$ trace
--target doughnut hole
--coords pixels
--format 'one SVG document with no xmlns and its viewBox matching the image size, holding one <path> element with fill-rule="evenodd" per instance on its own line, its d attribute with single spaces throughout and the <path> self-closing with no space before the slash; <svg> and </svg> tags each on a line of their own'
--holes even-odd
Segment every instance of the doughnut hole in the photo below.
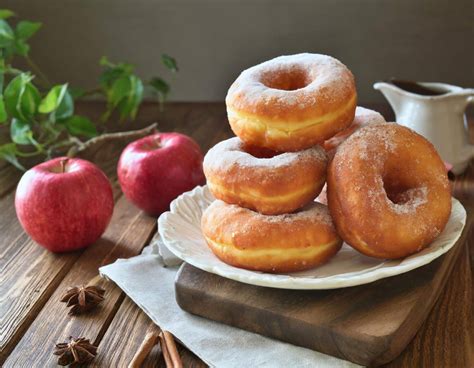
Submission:
<svg viewBox="0 0 474 368">
<path fill-rule="evenodd" d="M 418 196 L 422 196 L 420 185 L 416 175 L 407 175 L 407 171 L 411 171 L 407 166 L 400 167 L 399 163 L 394 164 L 388 160 L 387 164 L 390 166 L 389 170 L 386 170 L 382 178 L 384 189 L 388 199 L 394 204 L 399 205 L 407 204 Z"/>
<path fill-rule="evenodd" d="M 278 152 L 262 147 L 260 147 L 249 145 L 244 145 L 243 150 L 244 151 L 254 157 L 262 159 L 268 158 L 272 158 L 281 154 L 282 153 Z"/>
<path fill-rule="evenodd" d="M 406 203 L 411 199 L 409 194 L 412 190 L 412 188 L 402 184 L 396 182 L 392 182 L 384 177 L 383 181 L 384 185 L 384 189 L 388 198 L 392 203 L 401 205 Z"/>
<path fill-rule="evenodd" d="M 313 81 L 307 70 L 297 66 L 284 69 L 271 71 L 262 74 L 261 81 L 266 87 L 273 89 L 279 90 L 292 91 L 304 88 L 310 84 Z"/>
</svg>

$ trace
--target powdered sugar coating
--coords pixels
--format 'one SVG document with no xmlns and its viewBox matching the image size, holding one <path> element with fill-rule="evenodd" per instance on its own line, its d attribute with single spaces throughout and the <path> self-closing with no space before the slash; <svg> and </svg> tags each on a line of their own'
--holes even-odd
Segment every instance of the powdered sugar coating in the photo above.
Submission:
<svg viewBox="0 0 474 368">
<path fill-rule="evenodd" d="M 409 189 L 403 192 L 398 198 L 399 203 L 390 202 L 392 208 L 395 212 L 400 214 L 407 213 L 411 213 L 415 212 L 418 207 L 427 203 L 428 199 L 428 189 L 425 185 L 424 187 L 414 188 Z"/>
<path fill-rule="evenodd" d="M 279 168 L 294 165 L 297 161 L 308 158 L 315 161 L 322 162 L 327 161 L 327 156 L 324 150 L 319 146 L 315 146 L 305 150 L 297 152 L 287 152 L 279 154 L 270 158 L 257 158 L 244 151 L 245 145 L 237 136 L 229 139 L 222 141 L 211 148 L 205 156 L 204 161 L 204 166 L 212 170 L 220 171 L 234 165 L 242 167 L 267 168 Z"/>
<path fill-rule="evenodd" d="M 448 221 L 451 209 L 451 198 L 449 184 L 443 163 L 432 144 L 414 131 L 394 123 L 369 125 L 357 131 L 339 146 L 329 168 L 328 175 L 328 202 L 339 232 L 345 241 L 366 255 L 382 258 L 397 258 L 411 254 L 428 245 L 442 230 Z"/>
<path fill-rule="evenodd" d="M 234 205 L 226 203 L 220 200 L 215 200 L 209 207 L 208 211 L 214 211 L 218 210 L 220 215 L 224 218 L 242 214 L 249 215 L 260 223 L 275 224 L 287 224 L 289 225 L 297 221 L 303 221 L 312 224 L 322 224 L 332 228 L 334 227 L 328 208 L 324 204 L 313 202 L 307 205 L 299 211 L 293 213 L 277 215 L 264 215 L 254 211 Z M 251 231 L 256 231 L 255 229 Z"/>
<path fill-rule="evenodd" d="M 360 159 L 365 161 L 369 160 L 371 165 L 379 168 L 383 163 L 387 156 L 394 153 L 397 147 L 397 143 L 395 139 L 395 130 L 390 127 L 391 123 L 387 124 L 375 124 L 364 127 L 358 130 L 354 133 L 344 142 L 340 145 L 336 154 L 340 158 L 336 161 L 339 169 L 343 166 L 347 165 L 351 168 L 354 160 Z"/>
<path fill-rule="evenodd" d="M 375 182 L 365 181 L 372 184 L 370 188 L 362 188 L 362 183 L 354 183 L 356 190 L 366 191 L 368 200 L 374 209 L 379 209 L 382 205 L 387 206 L 395 212 L 399 214 L 413 213 L 421 205 L 427 203 L 427 198 L 428 188 L 425 186 L 417 188 L 410 188 L 399 195 L 398 204 L 391 201 L 385 191 L 382 175 L 384 165 L 389 157 L 396 155 L 399 148 L 399 140 L 396 139 L 397 131 L 396 126 L 392 123 L 386 123 L 382 125 L 376 124 L 367 126 L 358 130 L 345 142 L 340 147 L 337 154 L 339 158 L 337 162 L 338 169 L 343 171 L 343 166 L 352 168 L 354 164 L 354 160 L 361 160 L 367 162 L 372 168 L 371 172 L 360 174 L 361 179 L 368 175 L 373 176 L 374 172 L 380 174 L 372 178 Z"/>
<path fill-rule="evenodd" d="M 384 123 L 386 122 L 384 118 L 379 112 L 366 108 L 359 106 L 356 107 L 355 117 L 353 123 L 361 127 L 368 125 L 380 123 Z"/>
<path fill-rule="evenodd" d="M 227 106 L 238 110 L 247 109 L 251 110 L 255 107 L 263 105 L 271 105 L 275 108 L 300 110 L 304 110 L 315 105 L 325 105 L 329 106 L 344 103 L 354 92 L 354 81 L 352 75 L 345 65 L 338 60 L 330 56 L 319 54 L 301 53 L 301 54 L 281 56 L 262 63 L 243 71 L 229 89 L 226 99 Z M 282 75 L 302 75 L 306 82 L 303 87 L 290 90 L 274 88 L 270 87 L 274 78 Z"/>
<path fill-rule="evenodd" d="M 351 135 L 355 132 L 363 127 L 370 125 L 377 124 L 382 124 L 386 122 L 383 116 L 379 113 L 373 110 L 368 109 L 357 105 L 355 112 L 355 116 L 353 121 L 351 125 L 347 128 L 324 142 L 324 148 L 329 151 L 335 149 Z"/>
</svg>

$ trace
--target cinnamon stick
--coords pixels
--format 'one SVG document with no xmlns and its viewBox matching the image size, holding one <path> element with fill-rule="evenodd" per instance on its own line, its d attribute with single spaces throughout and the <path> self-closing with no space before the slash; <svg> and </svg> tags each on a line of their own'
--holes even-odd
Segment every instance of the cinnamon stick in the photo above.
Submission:
<svg viewBox="0 0 474 368">
<path fill-rule="evenodd" d="M 170 332 L 162 330 L 153 323 L 148 329 L 144 339 L 128 366 L 128 368 L 137 368 L 141 367 L 144 361 L 154 347 L 159 341 L 165 362 L 167 368 L 182 368 L 182 362 L 175 343 L 173 336 Z"/>
<path fill-rule="evenodd" d="M 151 351 L 153 347 L 158 343 L 160 331 L 156 325 L 152 324 L 147 331 L 146 335 L 139 348 L 132 359 L 127 368 L 140 368 L 144 361 Z"/>
<path fill-rule="evenodd" d="M 159 336 L 160 343 L 163 355 L 165 362 L 167 368 L 182 368 L 182 362 L 175 343 L 173 336 L 170 332 L 162 330 Z"/>
<path fill-rule="evenodd" d="M 182 362 L 176 346 L 175 341 L 172 334 L 170 332 L 162 330 L 162 335 L 163 333 L 165 343 L 169 353 L 173 366 L 173 368 L 182 368 Z"/>
<path fill-rule="evenodd" d="M 173 365 L 171 358 L 163 333 L 161 332 L 159 335 L 159 340 L 162 352 L 165 362 L 166 368 L 174 368 Z"/>
</svg>

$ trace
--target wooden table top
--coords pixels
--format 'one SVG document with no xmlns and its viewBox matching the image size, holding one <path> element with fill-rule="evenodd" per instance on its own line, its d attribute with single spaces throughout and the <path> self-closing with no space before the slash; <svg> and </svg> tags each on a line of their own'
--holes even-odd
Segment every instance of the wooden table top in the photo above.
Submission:
<svg viewBox="0 0 474 368">
<path fill-rule="evenodd" d="M 114 262 L 118 258 L 127 258 L 138 255 L 156 231 L 156 219 L 143 214 L 123 197 L 116 179 L 115 167 L 121 147 L 112 146 L 97 153 L 94 161 L 105 171 L 113 183 L 116 204 L 112 221 L 102 238 L 86 250 L 60 255 L 53 254 L 36 245 L 23 231 L 16 217 L 14 207 L 14 191 L 21 173 L 0 161 L 0 367 L 44 367 L 55 366 L 56 358 L 52 353 L 55 343 L 65 341 L 70 335 L 87 337 L 99 346 L 99 352 L 91 367 L 126 367 L 137 350 L 152 322 L 117 286 L 98 277 L 98 267 Z M 473 366 L 473 300 L 474 234 L 471 230 L 470 240 L 460 256 L 442 294 L 419 332 L 401 355 L 387 366 L 393 367 L 458 367 Z M 173 103 L 168 105 L 163 113 L 159 113 L 157 106 L 150 103 L 143 106 L 136 123 L 115 129 L 143 127 L 154 121 L 159 121 L 159 130 L 183 132 L 195 138 L 205 152 L 216 143 L 232 135 L 228 124 L 223 103 Z M 64 304 L 59 302 L 60 296 L 68 287 L 88 283 L 93 279 L 106 289 L 107 297 L 102 306 L 91 313 L 78 317 L 69 317 Z M 470 212 L 474 209 L 474 161 L 468 171 L 454 182 L 455 194 Z M 185 367 L 205 367 L 206 365 L 184 347 L 179 348 Z M 164 367 L 164 360 L 157 345 L 146 360 L 144 367 Z M 102 104 L 90 102 L 79 106 L 79 111 L 94 118 L 100 115 Z M 384 105 L 374 106 L 370 104 L 388 118 L 393 119 L 390 109 Z"/>
</svg>

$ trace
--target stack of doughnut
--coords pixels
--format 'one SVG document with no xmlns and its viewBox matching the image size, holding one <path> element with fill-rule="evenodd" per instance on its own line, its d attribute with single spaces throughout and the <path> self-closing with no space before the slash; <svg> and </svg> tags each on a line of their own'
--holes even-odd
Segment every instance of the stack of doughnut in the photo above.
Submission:
<svg viewBox="0 0 474 368">
<path fill-rule="evenodd" d="M 209 150 L 204 160 L 204 169 L 209 189 L 216 199 L 204 212 L 201 221 L 202 232 L 209 247 L 218 258 L 232 266 L 269 273 L 287 273 L 307 270 L 326 262 L 340 250 L 343 241 L 364 254 L 379 258 L 399 258 L 417 252 L 433 241 L 445 227 L 451 212 L 451 196 L 447 177 L 442 160 L 427 140 L 410 130 L 393 123 L 387 123 L 379 113 L 357 106 L 357 96 L 353 75 L 345 65 L 330 56 L 315 54 L 298 54 L 278 57 L 243 71 L 230 87 L 226 100 L 229 123 L 236 136 L 219 143 Z M 327 183 L 327 193 L 320 193 Z M 322 203 L 315 202 L 319 194 Z"/>
</svg>

